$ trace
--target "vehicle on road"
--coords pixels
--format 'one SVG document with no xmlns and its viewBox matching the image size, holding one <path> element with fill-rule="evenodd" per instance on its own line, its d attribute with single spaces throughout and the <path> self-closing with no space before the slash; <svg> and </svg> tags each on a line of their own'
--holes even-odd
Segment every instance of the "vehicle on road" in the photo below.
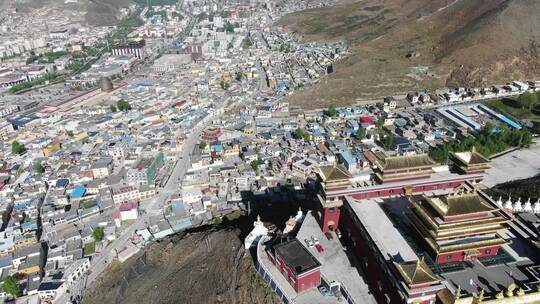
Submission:
<svg viewBox="0 0 540 304">
<path fill-rule="evenodd" d="M 315 244 L 311 239 L 305 239 L 305 241 L 306 245 L 310 248 L 312 248 L 316 245 Z"/>
</svg>

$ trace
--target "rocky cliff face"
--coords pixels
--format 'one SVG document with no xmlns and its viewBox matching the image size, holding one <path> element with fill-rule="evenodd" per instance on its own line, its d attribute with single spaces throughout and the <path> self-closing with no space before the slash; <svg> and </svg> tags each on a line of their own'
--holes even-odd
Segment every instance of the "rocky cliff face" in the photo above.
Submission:
<svg viewBox="0 0 540 304">
<path fill-rule="evenodd" d="M 255 269 L 249 253 L 244 253 L 243 245 L 238 236 L 240 231 L 234 229 L 222 229 L 191 233 L 181 236 L 172 236 L 158 243 L 153 243 L 137 256 L 132 258 L 124 263 L 113 266 L 87 290 L 82 303 L 192 303 L 196 304 L 211 303 L 260 303 L 277 304 L 281 302 L 267 286 Z"/>
</svg>

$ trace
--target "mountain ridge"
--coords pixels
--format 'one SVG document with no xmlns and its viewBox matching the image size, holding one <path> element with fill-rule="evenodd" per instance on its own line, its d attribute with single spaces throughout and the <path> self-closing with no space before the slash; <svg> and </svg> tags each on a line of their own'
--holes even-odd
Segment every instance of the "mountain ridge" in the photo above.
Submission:
<svg viewBox="0 0 540 304">
<path fill-rule="evenodd" d="M 296 13 L 284 16 L 278 24 L 301 34 L 308 40 L 327 40 L 346 39 L 350 45 L 351 55 L 335 68 L 335 73 L 322 81 L 320 86 L 291 95 L 291 104 L 301 108 L 313 104 L 321 108 L 330 102 L 338 105 L 350 103 L 357 99 L 373 98 L 415 90 L 440 88 L 446 86 L 484 86 L 516 79 L 526 80 L 539 74 L 540 42 L 540 19 L 540 1 L 528 0 L 493 0 L 489 1 L 475 0 L 368 0 Z M 423 71 L 428 67 L 428 72 L 418 73 L 418 68 Z M 319 100 L 315 103 L 310 102 L 314 98 Z M 331 90 L 335 86 L 340 90 Z M 365 73 L 373 75 L 368 77 Z"/>
</svg>

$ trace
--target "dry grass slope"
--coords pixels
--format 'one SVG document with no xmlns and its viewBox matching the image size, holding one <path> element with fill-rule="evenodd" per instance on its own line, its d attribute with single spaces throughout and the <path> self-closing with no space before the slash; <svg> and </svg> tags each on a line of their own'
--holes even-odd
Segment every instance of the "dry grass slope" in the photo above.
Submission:
<svg viewBox="0 0 540 304">
<path fill-rule="evenodd" d="M 277 304 L 281 302 L 267 286 L 255 269 L 249 254 L 243 257 L 238 254 L 243 252 L 243 246 L 238 237 L 238 231 L 232 230 L 195 232 L 184 237 L 172 236 L 158 243 L 154 243 L 145 249 L 146 255 L 146 263 L 141 263 L 134 257 L 122 264 L 115 265 L 100 277 L 86 292 L 82 302 L 86 304 L 117 303 L 176 303 L 195 304 L 232 303 Z"/>
<path fill-rule="evenodd" d="M 40 8 L 47 6 L 60 10 L 71 11 L 81 11 L 85 13 L 85 20 L 80 20 L 91 25 L 111 25 L 115 23 L 119 20 L 119 8 L 127 7 L 133 3 L 129 0 L 79 0 L 76 2 L 66 4 L 64 0 L 20 0 L 14 4 L 20 11 L 29 11 L 33 9 Z M 8 1 L 6 0 L 0 0 L 0 7 L 2 7 L 2 1 Z"/>
<path fill-rule="evenodd" d="M 351 56 L 336 65 L 335 73 L 324 79 L 316 86 L 294 95 L 290 99 L 292 105 L 301 108 L 326 107 L 330 102 L 339 105 L 349 104 L 358 99 L 376 98 L 390 94 L 406 93 L 411 90 L 430 89 L 446 86 L 477 85 L 489 84 L 514 78 L 521 79 L 537 76 L 540 71 L 539 61 L 540 51 L 538 46 L 540 42 L 540 0 L 366 0 L 360 2 L 295 13 L 282 18 L 280 24 L 291 30 L 302 33 L 307 40 L 324 40 L 345 39 L 350 43 Z"/>
</svg>

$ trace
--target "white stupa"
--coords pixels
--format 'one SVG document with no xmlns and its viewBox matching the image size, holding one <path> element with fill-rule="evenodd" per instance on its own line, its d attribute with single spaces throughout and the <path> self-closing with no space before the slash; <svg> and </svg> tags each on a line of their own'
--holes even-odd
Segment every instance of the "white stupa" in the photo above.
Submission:
<svg viewBox="0 0 540 304">
<path fill-rule="evenodd" d="M 249 249 L 250 247 L 255 246 L 259 240 L 263 235 L 267 235 L 268 231 L 268 230 L 264 225 L 264 223 L 260 220 L 260 216 L 257 216 L 257 221 L 254 222 L 254 227 L 253 229 L 245 239 L 245 249 Z"/>
<path fill-rule="evenodd" d="M 522 198 L 518 198 L 518 202 L 517 200 L 513 205 L 513 212 L 522 212 L 523 210 L 521 199 Z"/>
<path fill-rule="evenodd" d="M 504 203 L 503 208 L 504 206 L 504 209 L 511 211 L 512 211 L 513 207 L 512 206 L 511 196 L 509 196 L 508 200 Z"/>
<path fill-rule="evenodd" d="M 297 215 L 294 217 L 296 218 L 294 218 L 297 223 L 302 223 L 304 219 L 305 216 L 304 215 L 300 207 L 298 211 L 297 210 Z"/>
<path fill-rule="evenodd" d="M 286 234 L 292 231 L 293 231 L 296 226 L 297 223 L 295 219 L 291 216 L 286 222 L 285 229 L 284 227 L 283 233 Z"/>
<path fill-rule="evenodd" d="M 540 212 L 540 197 L 536 203 L 534 203 L 533 207 L 533 211 L 535 214 L 539 214 Z"/>
<path fill-rule="evenodd" d="M 531 213 L 533 210 L 530 197 L 529 198 L 524 204 L 523 207 L 523 212 Z"/>
<path fill-rule="evenodd" d="M 499 208 L 503 208 L 502 196 L 499 196 L 498 201 L 497 199 L 496 203 Z"/>
</svg>

